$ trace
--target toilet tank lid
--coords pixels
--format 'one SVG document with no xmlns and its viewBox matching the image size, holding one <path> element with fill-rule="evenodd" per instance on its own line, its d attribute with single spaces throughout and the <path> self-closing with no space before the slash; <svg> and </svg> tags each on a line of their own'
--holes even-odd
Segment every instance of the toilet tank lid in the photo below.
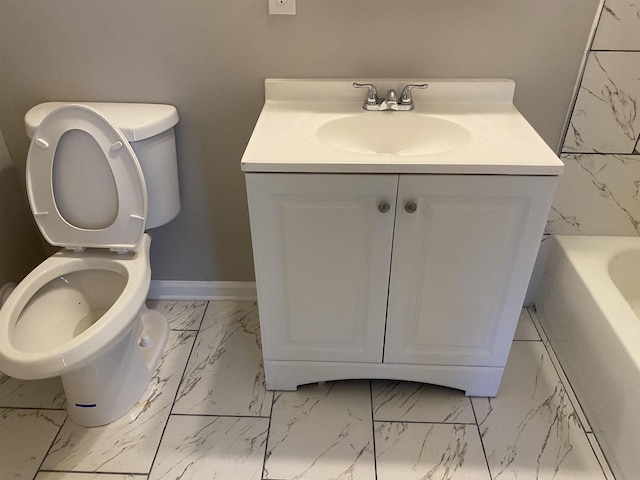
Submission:
<svg viewBox="0 0 640 480">
<path fill-rule="evenodd" d="M 119 129 L 130 142 L 140 141 L 157 135 L 172 128 L 179 120 L 176 108 L 172 105 L 160 104 L 125 103 L 79 102 L 45 102 L 32 107 L 25 115 L 25 123 L 27 135 L 31 140 L 35 131 L 45 116 L 58 107 L 71 104 L 87 105 L 100 111 Z"/>
</svg>

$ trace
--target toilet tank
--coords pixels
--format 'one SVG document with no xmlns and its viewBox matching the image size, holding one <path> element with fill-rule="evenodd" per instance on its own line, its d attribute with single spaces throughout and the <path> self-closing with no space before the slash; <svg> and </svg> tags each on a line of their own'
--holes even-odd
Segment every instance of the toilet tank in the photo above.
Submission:
<svg viewBox="0 0 640 480">
<path fill-rule="evenodd" d="M 145 229 L 151 229 L 166 224 L 176 217 L 180 210 L 179 185 L 177 167 L 177 158 L 174 127 L 178 121 L 178 115 L 174 106 L 159 104 L 77 102 L 46 102 L 33 107 L 25 115 L 26 132 L 30 140 L 45 116 L 58 107 L 70 104 L 86 105 L 100 111 L 118 128 L 129 141 L 139 161 L 146 183 L 148 202 L 148 209 Z"/>
</svg>

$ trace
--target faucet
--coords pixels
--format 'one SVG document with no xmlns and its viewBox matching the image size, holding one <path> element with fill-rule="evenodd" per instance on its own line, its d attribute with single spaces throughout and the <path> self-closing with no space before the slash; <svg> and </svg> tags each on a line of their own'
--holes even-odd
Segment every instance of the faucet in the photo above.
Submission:
<svg viewBox="0 0 640 480">
<path fill-rule="evenodd" d="M 424 89 L 428 87 L 428 83 L 416 84 L 408 84 L 403 89 L 399 100 L 395 89 L 388 90 L 384 99 L 378 97 L 376 88 L 373 84 L 367 83 L 361 83 L 353 82 L 353 88 L 368 88 L 368 92 L 363 105 L 363 109 L 370 111 L 407 111 L 415 109 L 411 91 L 414 88 Z"/>
<path fill-rule="evenodd" d="M 396 91 L 393 89 L 387 90 L 384 100 L 380 103 L 379 108 L 380 111 L 391 110 L 398 110 L 398 103 Z M 413 105 L 410 106 L 413 108 Z"/>
</svg>

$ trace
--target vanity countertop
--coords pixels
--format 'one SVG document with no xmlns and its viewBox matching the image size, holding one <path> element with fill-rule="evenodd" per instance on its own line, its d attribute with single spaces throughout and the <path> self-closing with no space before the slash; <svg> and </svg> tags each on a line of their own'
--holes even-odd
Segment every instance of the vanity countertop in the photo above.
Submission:
<svg viewBox="0 0 640 480">
<path fill-rule="evenodd" d="M 246 172 L 327 173 L 400 173 L 530 175 L 560 175 L 564 165 L 512 104 L 515 84 L 512 80 L 406 79 L 358 79 L 338 79 L 266 79 L 265 84 L 265 103 L 242 159 L 242 170 Z M 457 125 L 470 135 L 458 145 L 433 153 L 408 151 L 396 153 L 356 152 L 326 144 L 317 134 L 320 127 L 334 120 L 350 117 L 348 125 L 360 122 L 402 121 L 411 125 L 412 120 L 427 117 L 447 125 Z M 426 82 L 430 85 L 426 90 L 413 89 L 415 109 L 409 112 L 383 112 L 363 110 L 362 105 L 367 90 L 352 88 L 353 81 L 376 84 L 379 96 L 391 88 L 401 91 L 404 84 Z M 423 132 L 408 126 L 401 133 L 435 142 L 442 139 L 428 139 L 430 132 L 427 127 Z"/>
</svg>

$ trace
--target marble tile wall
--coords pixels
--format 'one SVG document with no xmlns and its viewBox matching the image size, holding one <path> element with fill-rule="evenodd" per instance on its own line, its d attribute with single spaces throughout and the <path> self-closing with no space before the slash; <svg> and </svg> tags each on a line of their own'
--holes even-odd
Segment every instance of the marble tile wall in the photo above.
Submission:
<svg viewBox="0 0 640 480">
<path fill-rule="evenodd" d="M 565 170 L 559 185 L 547 226 L 547 233 L 554 234 L 625 235 L 640 235 L 640 0 L 606 0 L 599 21 L 563 144 L 561 157 L 565 164 Z"/>
</svg>

